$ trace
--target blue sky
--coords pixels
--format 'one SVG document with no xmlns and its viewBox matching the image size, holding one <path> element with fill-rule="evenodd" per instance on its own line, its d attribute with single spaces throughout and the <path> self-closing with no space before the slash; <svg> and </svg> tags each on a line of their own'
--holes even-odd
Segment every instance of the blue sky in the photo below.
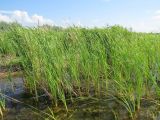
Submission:
<svg viewBox="0 0 160 120">
<path fill-rule="evenodd" d="M 35 25 L 39 22 L 41 24 L 53 24 L 63 26 L 73 25 L 72 24 L 90 27 L 96 26 L 100 27 L 104 26 L 108 24 L 110 25 L 119 24 L 126 27 L 132 27 L 136 31 L 148 32 L 149 31 L 160 31 L 160 0 L 1 0 L 0 7 L 0 21 L 4 21 L 9 22 L 16 21 L 26 26 L 30 26 Z"/>
</svg>

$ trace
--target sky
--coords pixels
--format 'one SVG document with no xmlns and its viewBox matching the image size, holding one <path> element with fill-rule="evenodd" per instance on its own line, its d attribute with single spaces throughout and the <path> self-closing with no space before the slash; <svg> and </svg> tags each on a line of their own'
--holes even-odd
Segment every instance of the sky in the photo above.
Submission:
<svg viewBox="0 0 160 120">
<path fill-rule="evenodd" d="M 120 25 L 128 28 L 132 28 L 133 30 L 139 32 L 160 32 L 160 0 L 0 0 L 0 21 L 4 21 L 9 23 L 15 21 L 25 26 L 33 26 L 46 24 L 53 25 L 62 26 L 66 27 L 72 25 L 87 27 L 104 27 L 108 25 Z"/>
</svg>

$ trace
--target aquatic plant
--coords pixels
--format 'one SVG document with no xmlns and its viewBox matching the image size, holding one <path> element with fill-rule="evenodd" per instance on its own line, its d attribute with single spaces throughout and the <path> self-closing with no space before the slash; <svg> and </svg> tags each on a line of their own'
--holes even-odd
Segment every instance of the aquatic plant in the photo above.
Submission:
<svg viewBox="0 0 160 120">
<path fill-rule="evenodd" d="M 72 101 L 74 97 L 108 97 L 115 97 L 119 103 L 123 104 L 128 111 L 133 119 L 134 117 L 134 113 L 140 109 L 142 97 L 149 95 L 148 91 L 155 89 L 154 93 L 158 96 L 160 95 L 159 82 L 160 54 L 159 56 L 160 48 L 160 36 L 155 34 L 135 33 L 118 26 L 109 27 L 102 29 L 95 28 L 93 29 L 81 28 L 73 27 L 65 29 L 62 28 L 58 30 L 42 28 L 24 28 L 20 26 L 13 26 L 9 31 L 1 32 L 0 45 L 2 46 L 0 50 L 2 54 L 11 54 L 21 59 L 19 63 L 22 67 L 26 82 L 26 87 L 37 96 L 39 94 L 38 90 L 42 90 L 47 94 L 48 94 L 55 104 L 57 106 L 60 101 L 64 104 L 67 111 L 67 103 L 66 99 L 71 99 Z"/>
</svg>

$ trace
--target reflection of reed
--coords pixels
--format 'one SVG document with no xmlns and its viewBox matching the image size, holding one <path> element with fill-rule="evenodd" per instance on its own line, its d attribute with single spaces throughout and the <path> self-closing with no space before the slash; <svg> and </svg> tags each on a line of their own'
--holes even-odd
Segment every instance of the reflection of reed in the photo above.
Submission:
<svg viewBox="0 0 160 120">
<path fill-rule="evenodd" d="M 22 72 L 11 72 L 13 73 L 6 72 L 2 72 L 4 73 L 0 73 L 0 79 L 3 79 L 9 77 L 13 77 L 22 76 Z"/>
</svg>

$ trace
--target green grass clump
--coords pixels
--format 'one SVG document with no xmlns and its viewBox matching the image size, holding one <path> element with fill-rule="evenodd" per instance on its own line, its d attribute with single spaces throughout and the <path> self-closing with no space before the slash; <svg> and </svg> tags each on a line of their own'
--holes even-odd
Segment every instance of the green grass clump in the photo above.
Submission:
<svg viewBox="0 0 160 120">
<path fill-rule="evenodd" d="M 102 29 L 94 28 L 95 29 L 78 28 L 74 27 L 65 29 L 62 28 L 57 30 L 52 29 L 34 28 L 25 28 L 18 26 L 19 27 L 14 26 L 9 31 L 0 33 L 0 43 L 1 47 L 0 50 L 1 54 L 11 54 L 21 58 L 20 63 L 22 66 L 27 86 L 37 95 L 40 88 L 47 92 L 53 100 L 56 106 L 61 100 L 67 108 L 66 98 L 72 99 L 74 96 L 79 97 L 104 97 L 111 96 L 116 97 L 118 101 L 124 105 L 133 118 L 135 111 L 140 109 L 142 97 L 151 96 L 151 92 L 159 98 L 160 92 L 159 86 L 160 68 L 160 35 L 131 32 L 118 26 L 115 26 Z"/>
</svg>

